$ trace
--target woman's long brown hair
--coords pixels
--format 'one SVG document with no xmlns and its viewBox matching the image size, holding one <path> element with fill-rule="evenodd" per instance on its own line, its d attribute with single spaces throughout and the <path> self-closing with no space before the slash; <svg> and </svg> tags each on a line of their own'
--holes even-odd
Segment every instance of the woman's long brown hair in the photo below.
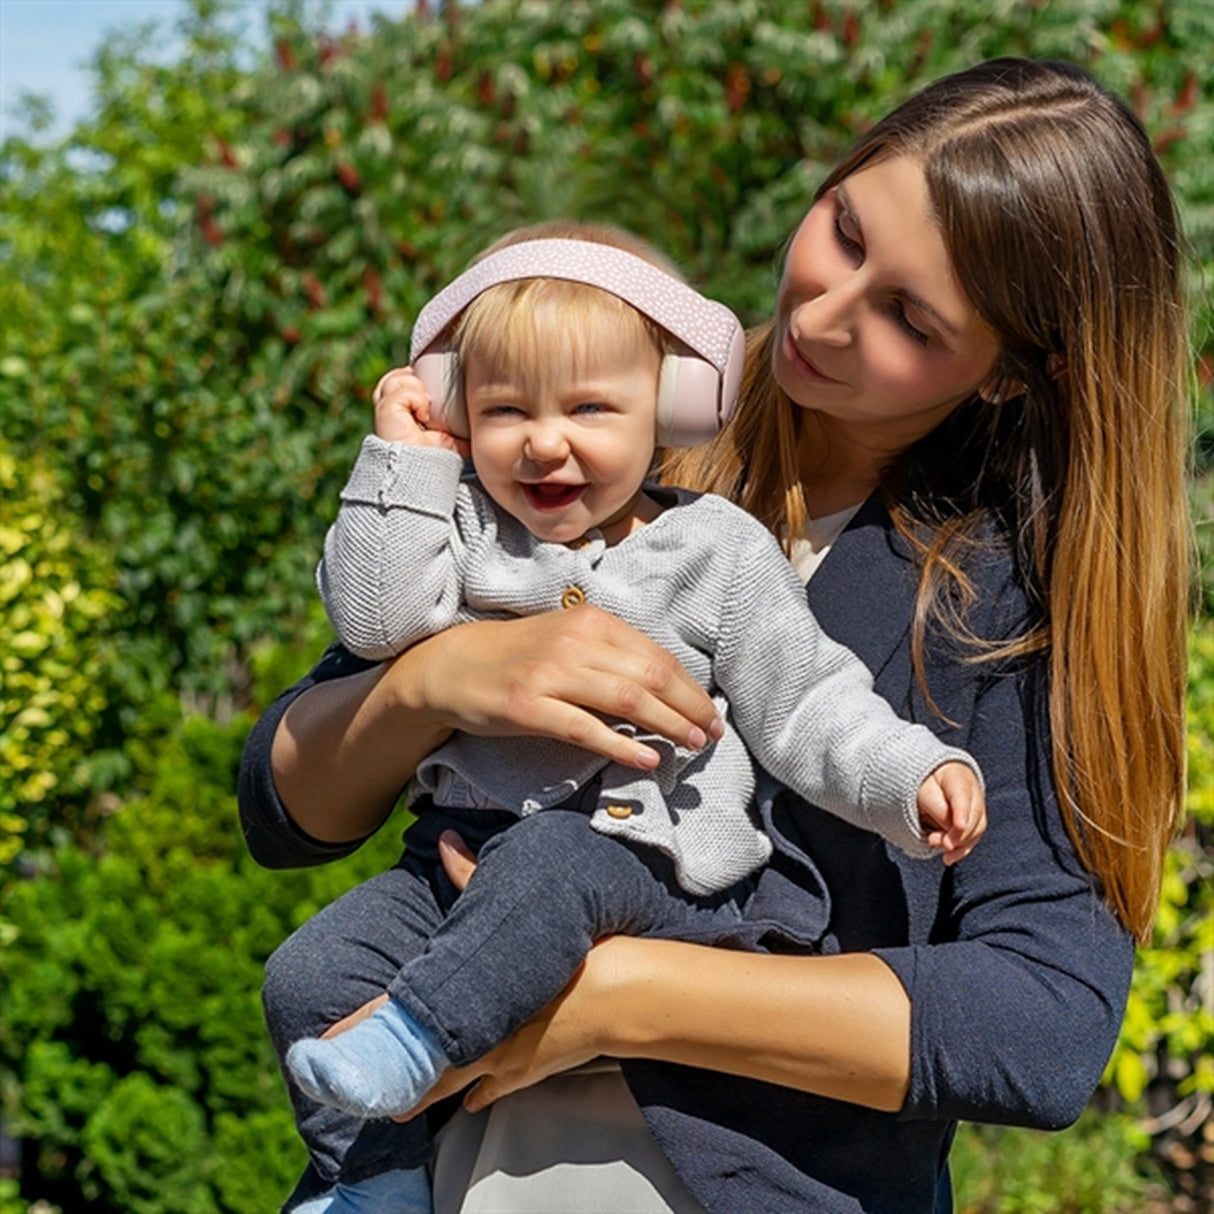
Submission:
<svg viewBox="0 0 1214 1214">
<path fill-rule="evenodd" d="M 1000 339 L 1001 403 L 974 397 L 886 469 L 882 489 L 895 523 L 920 555 L 921 571 L 914 634 L 920 681 L 925 630 L 933 621 L 965 636 L 966 551 L 984 542 L 992 516 L 1010 540 L 1036 619 L 1012 642 L 971 637 L 977 662 L 1033 651 L 1048 655 L 1052 767 L 1060 806 L 1072 840 L 1118 918 L 1142 941 L 1150 934 L 1166 850 L 1183 815 L 1186 665 L 1190 540 L 1186 486 L 1187 418 L 1191 371 L 1181 241 L 1170 191 L 1139 121 L 1122 101 L 1070 64 L 997 60 L 944 79 L 912 98 L 863 137 L 820 189 L 823 193 L 868 163 L 894 156 L 909 156 L 923 168 L 940 230 L 964 291 Z M 773 381 L 770 323 L 752 334 L 742 395 L 734 420 L 713 445 L 673 457 L 664 472 L 673 481 L 731 496 L 783 537 L 799 535 L 807 518 L 795 456 L 797 410 Z"/>
</svg>

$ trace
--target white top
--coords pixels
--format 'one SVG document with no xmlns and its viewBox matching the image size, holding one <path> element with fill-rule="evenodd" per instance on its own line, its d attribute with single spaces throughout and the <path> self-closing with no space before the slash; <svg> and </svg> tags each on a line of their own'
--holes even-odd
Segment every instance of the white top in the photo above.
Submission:
<svg viewBox="0 0 1214 1214">
<path fill-rule="evenodd" d="M 817 518 L 808 520 L 802 535 L 793 541 L 789 560 L 802 582 L 807 583 L 828 552 L 831 546 L 860 508 L 861 502 L 842 510 Z"/>
</svg>

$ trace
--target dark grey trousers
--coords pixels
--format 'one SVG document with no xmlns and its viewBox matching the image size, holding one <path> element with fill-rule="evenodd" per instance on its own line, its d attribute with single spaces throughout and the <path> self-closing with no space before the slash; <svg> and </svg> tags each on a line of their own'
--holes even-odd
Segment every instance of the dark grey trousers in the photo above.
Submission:
<svg viewBox="0 0 1214 1214">
<path fill-rule="evenodd" d="M 610 934 L 649 935 L 710 941 L 722 938 L 740 918 L 741 886 L 707 900 L 680 891 L 666 857 L 598 834 L 580 810 L 547 810 L 519 821 L 511 815 L 437 808 L 423 812 L 406 834 L 406 852 L 399 865 L 340 897 L 287 939 L 268 961 L 263 997 L 267 1021 L 280 1060 L 295 1039 L 321 1034 L 328 1026 L 386 989 L 435 1035 L 453 1064 L 464 1065 L 483 1055 L 553 999 L 570 980 L 594 941 Z M 339 1180 L 352 1182 L 383 1171 L 423 1163 L 430 1152 L 430 1126 L 425 1122 L 362 1121 L 312 1102 L 287 1078 L 298 1126 L 313 1161 L 284 1210 Z M 452 887 L 437 861 L 436 838 L 446 828 L 456 829 L 480 856 L 477 871 L 462 895 Z"/>
</svg>

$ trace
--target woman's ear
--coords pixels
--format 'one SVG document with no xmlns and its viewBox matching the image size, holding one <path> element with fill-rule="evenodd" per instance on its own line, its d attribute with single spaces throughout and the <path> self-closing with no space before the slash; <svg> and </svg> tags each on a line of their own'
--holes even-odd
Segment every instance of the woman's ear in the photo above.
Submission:
<svg viewBox="0 0 1214 1214">
<path fill-rule="evenodd" d="M 991 376 L 978 387 L 978 395 L 985 403 L 999 405 L 1024 394 L 1026 390 L 1025 384 L 1019 378 L 998 372 L 993 372 Z"/>
<path fill-rule="evenodd" d="M 1048 354 L 1046 358 L 1046 374 L 1051 380 L 1055 380 L 1066 374 L 1068 367 L 1068 359 L 1065 352 L 1056 351 Z"/>
</svg>

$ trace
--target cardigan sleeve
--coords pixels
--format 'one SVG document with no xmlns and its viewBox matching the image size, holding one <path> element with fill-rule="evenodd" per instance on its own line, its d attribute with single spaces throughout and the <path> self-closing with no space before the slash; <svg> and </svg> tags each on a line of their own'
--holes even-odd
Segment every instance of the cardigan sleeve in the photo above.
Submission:
<svg viewBox="0 0 1214 1214">
<path fill-rule="evenodd" d="M 1077 861 L 1053 798 L 1049 776 L 1042 663 L 1025 673 L 990 679 L 977 700 L 968 744 L 986 773 L 989 831 L 971 855 L 944 875 L 941 896 L 943 942 L 877 950 L 906 988 L 912 1004 L 912 1074 L 903 1116 L 990 1121 L 1049 1129 L 1071 1124 L 1085 1108 L 1116 1042 L 1132 972 L 1133 943 L 1100 897 L 1093 879 Z"/>
<path fill-rule="evenodd" d="M 923 860 L 938 853 L 923 840 L 918 808 L 918 790 L 929 774 L 946 762 L 963 762 L 982 780 L 980 769 L 963 749 L 947 746 L 923 726 L 902 719 L 875 689 L 872 673 L 856 654 L 827 635 L 809 610 L 803 586 L 765 528 L 733 507 L 729 508 L 744 539 L 731 554 L 729 592 L 722 596 L 721 622 L 713 672 L 729 701 L 729 712 L 753 756 L 768 772 L 806 800 L 855 825 L 878 834 L 910 855 Z"/>
<path fill-rule="evenodd" d="M 1052 1128 L 1073 1122 L 1088 1102 L 1115 1045 L 1131 977 L 1134 943 L 1104 902 L 1096 880 L 1079 861 L 1056 802 L 1051 765 L 1047 657 L 975 662 L 965 642 L 933 629 L 924 643 L 928 689 L 941 715 L 934 714 L 921 692 L 911 659 L 909 621 L 918 577 L 915 562 L 879 502 L 870 503 L 810 582 L 810 601 L 827 631 L 855 650 L 876 674 L 876 685 L 902 715 L 921 721 L 951 744 L 966 748 L 984 772 L 988 831 L 971 854 L 955 866 L 923 865 L 891 855 L 867 862 L 862 848 L 815 819 L 800 843 L 820 864 L 832 897 L 831 928 L 842 949 L 872 951 L 893 968 L 911 1001 L 911 1077 L 901 1117 L 945 1123 L 959 1119 Z M 992 529 L 991 538 L 966 560 L 975 599 L 969 622 L 976 636 L 993 639 L 1022 636 L 1034 617 L 1009 545 Z"/>
<path fill-rule="evenodd" d="M 386 441 L 368 435 L 342 494 L 340 511 L 326 538 L 316 583 L 339 640 L 353 653 L 380 661 L 399 653 L 413 643 L 454 624 L 462 601 L 461 546 L 456 518 L 462 460 L 453 451 Z"/>
</svg>

